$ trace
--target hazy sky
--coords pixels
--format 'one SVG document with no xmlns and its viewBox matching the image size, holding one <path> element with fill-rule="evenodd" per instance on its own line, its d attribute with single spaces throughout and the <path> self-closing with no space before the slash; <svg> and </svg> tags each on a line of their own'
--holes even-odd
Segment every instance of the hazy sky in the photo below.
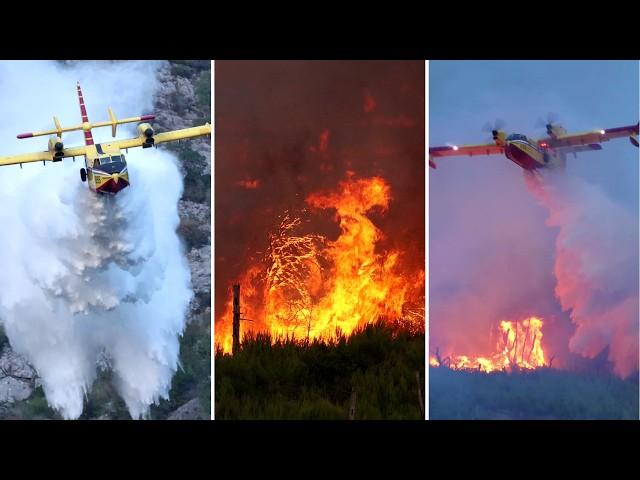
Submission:
<svg viewBox="0 0 640 480">
<path fill-rule="evenodd" d="M 557 113 L 560 123 L 570 132 L 635 124 L 639 116 L 639 65 L 637 61 L 431 61 L 429 89 L 430 145 L 474 143 L 490 140 L 490 134 L 481 130 L 485 123 L 500 118 L 506 122 L 505 130 L 519 132 L 535 138 L 545 135 L 544 128 L 535 125 L 539 118 L 546 119 L 548 112 Z M 598 184 L 615 200 L 623 203 L 634 211 L 638 212 L 638 150 L 622 139 L 603 144 L 603 151 L 584 153 L 577 158 L 569 157 L 568 173 L 586 178 L 590 183 Z M 444 164 L 510 162 L 503 157 L 485 158 L 442 159 L 438 164 L 438 180 L 429 184 L 433 196 L 451 180 L 449 173 L 454 171 Z M 511 164 L 512 171 L 520 168 Z M 456 176 L 461 172 L 455 169 Z"/>
</svg>

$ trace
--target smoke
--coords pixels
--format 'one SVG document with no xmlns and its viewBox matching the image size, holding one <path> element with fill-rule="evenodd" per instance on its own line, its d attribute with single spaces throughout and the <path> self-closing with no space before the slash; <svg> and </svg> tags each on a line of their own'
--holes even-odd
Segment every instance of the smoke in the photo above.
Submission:
<svg viewBox="0 0 640 480">
<path fill-rule="evenodd" d="M 567 368 L 576 363 L 576 355 L 594 359 L 606 349 L 616 374 L 624 378 L 638 370 L 638 246 L 637 218 L 622 205 L 614 201 L 599 188 L 575 175 L 546 172 L 536 181 L 522 181 L 522 170 L 501 158 L 495 158 L 488 167 L 471 163 L 464 159 L 442 162 L 442 171 L 456 179 L 444 185 L 436 181 L 431 182 L 430 221 L 440 228 L 431 228 L 430 254 L 430 321 L 431 352 L 439 348 L 441 355 L 489 355 L 495 350 L 497 326 L 501 320 L 520 320 L 532 315 L 540 316 L 545 322 L 543 344 L 547 360 L 554 357 L 553 366 Z"/>
<path fill-rule="evenodd" d="M 101 368 L 111 368 L 115 386 L 133 418 L 147 417 L 150 405 L 168 396 L 172 376 L 178 367 L 179 337 L 183 329 L 191 293 L 189 269 L 176 230 L 179 220 L 176 205 L 182 193 L 182 178 L 173 155 L 163 150 L 131 150 L 127 156 L 131 186 L 114 197 L 99 197 L 82 183 L 78 172 L 84 161 L 38 164 L 0 167 L 0 222 L 4 233 L 0 237 L 0 321 L 15 351 L 25 356 L 38 372 L 48 403 L 66 418 L 77 418 L 82 414 L 84 398 Z M 0 132 L 3 154 L 42 150 L 46 148 L 46 138 L 16 141 L 15 134 L 51 127 L 50 115 L 57 114 L 63 126 L 81 123 L 74 83 L 81 81 L 90 121 L 103 121 L 109 104 L 120 117 L 151 113 L 156 82 L 155 75 L 159 62 L 80 62 L 70 65 L 39 62 L 0 62 L 0 102 L 3 106 Z M 82 145 L 82 134 L 75 133 L 62 137 L 66 145 Z M 109 129 L 94 130 L 96 142 L 110 138 Z M 133 135 L 133 128 L 119 127 L 119 138 Z"/>
<path fill-rule="evenodd" d="M 523 185 L 521 169 L 501 158 L 487 160 L 488 165 L 463 158 L 442 163 L 430 184 L 430 252 L 429 267 L 430 289 L 430 351 L 434 353 L 437 347 L 443 355 L 468 355 L 489 356 L 495 352 L 499 325 L 501 320 L 522 320 L 531 316 L 537 316 L 545 319 L 543 347 L 548 347 L 548 342 L 560 337 L 549 330 L 566 328 L 561 321 L 562 313 L 553 295 L 554 284 L 553 267 L 554 232 L 544 226 L 546 211 L 534 201 Z M 440 180 L 443 173 L 452 177 L 448 183 Z M 563 332 L 562 337 L 566 348 L 567 334 Z M 556 351 L 561 350 L 562 341 L 558 343 Z"/>
<path fill-rule="evenodd" d="M 613 362 L 615 372 L 624 379 L 638 370 L 638 248 L 637 219 L 631 213 L 608 198 L 602 190 L 578 178 L 548 172 L 540 184 L 529 184 L 530 190 L 549 211 L 547 226 L 559 228 L 555 246 L 554 272 L 556 279 L 555 294 L 559 300 L 563 310 L 568 311 L 576 329 L 570 340 L 570 349 L 576 353 L 593 358 L 609 346 L 609 360 Z"/>
</svg>

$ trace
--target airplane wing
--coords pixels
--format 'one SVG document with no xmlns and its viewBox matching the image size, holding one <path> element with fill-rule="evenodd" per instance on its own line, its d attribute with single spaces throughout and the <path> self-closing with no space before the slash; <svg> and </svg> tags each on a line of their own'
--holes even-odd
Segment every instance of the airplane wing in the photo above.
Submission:
<svg viewBox="0 0 640 480">
<path fill-rule="evenodd" d="M 163 143 L 202 136 L 209 135 L 211 134 L 211 126 L 207 122 L 206 125 L 178 130 L 159 133 L 153 135 L 154 143 L 156 145 Z M 102 148 L 106 150 L 114 148 L 118 148 L 122 150 L 130 148 L 139 147 L 143 146 L 146 142 L 147 139 L 143 136 L 138 136 L 138 137 L 101 143 Z"/>
<path fill-rule="evenodd" d="M 156 145 L 167 142 L 207 135 L 211 135 L 211 127 L 208 123 L 202 126 L 160 133 L 153 135 L 154 143 Z M 53 155 L 51 151 L 44 151 L 0 157 L 0 166 L 7 165 L 27 163 L 42 161 L 54 161 Z M 138 137 L 110 142 L 106 142 L 99 144 L 106 150 L 113 148 L 125 149 L 143 146 L 148 139 L 142 135 Z M 56 162 L 66 158 L 85 155 L 87 147 L 85 146 L 65 148 L 62 155 L 55 159 Z"/>
<path fill-rule="evenodd" d="M 574 134 L 561 135 L 556 137 L 547 137 L 537 141 L 540 145 L 549 147 L 555 149 L 567 149 L 570 151 L 583 151 L 583 149 L 578 150 L 576 147 L 586 146 L 590 149 L 595 150 L 594 146 L 612 139 L 625 137 L 629 137 L 633 144 L 633 138 L 637 138 L 639 130 L 639 124 L 638 124 Z"/>
<path fill-rule="evenodd" d="M 436 164 L 432 161 L 432 158 L 437 157 L 460 156 L 471 156 L 494 155 L 504 154 L 504 147 L 493 144 L 484 144 L 460 146 L 447 146 L 431 147 L 429 150 L 429 166 L 436 169 Z"/>
<path fill-rule="evenodd" d="M 0 166 L 44 161 L 60 161 L 64 157 L 70 157 L 81 156 L 85 154 L 85 146 L 73 147 L 64 149 L 64 155 L 54 160 L 52 152 L 46 151 L 37 152 L 0 157 Z"/>
</svg>

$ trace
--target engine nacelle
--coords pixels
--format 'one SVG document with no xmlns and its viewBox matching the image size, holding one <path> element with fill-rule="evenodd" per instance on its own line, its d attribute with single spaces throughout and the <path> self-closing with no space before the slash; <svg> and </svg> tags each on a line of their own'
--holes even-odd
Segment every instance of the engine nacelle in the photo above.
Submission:
<svg viewBox="0 0 640 480">
<path fill-rule="evenodd" d="M 139 137 L 143 140 L 142 148 L 148 148 L 153 146 L 155 142 L 154 137 L 153 138 L 155 132 L 149 123 L 143 123 L 138 125 L 137 129 Z"/>
<path fill-rule="evenodd" d="M 494 143 L 499 146 L 504 146 L 505 144 L 506 136 L 506 132 L 505 132 L 501 130 L 492 130 L 492 135 Z"/>
<path fill-rule="evenodd" d="M 567 134 L 566 130 L 562 126 L 550 123 L 549 122 L 546 126 L 546 130 L 550 137 L 555 138 L 559 138 L 557 137 Z"/>
<path fill-rule="evenodd" d="M 48 144 L 48 149 L 52 156 L 53 161 L 61 161 L 64 155 L 64 145 L 61 138 L 57 136 L 50 138 Z"/>
</svg>

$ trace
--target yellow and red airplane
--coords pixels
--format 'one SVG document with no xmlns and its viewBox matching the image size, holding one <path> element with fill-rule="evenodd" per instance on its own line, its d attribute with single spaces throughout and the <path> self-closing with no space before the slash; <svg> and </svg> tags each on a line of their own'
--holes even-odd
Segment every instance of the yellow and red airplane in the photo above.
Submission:
<svg viewBox="0 0 640 480">
<path fill-rule="evenodd" d="M 564 168 L 566 164 L 566 154 L 602 149 L 601 143 L 617 138 L 627 137 L 634 146 L 638 147 L 639 124 L 593 131 L 575 134 L 569 134 L 562 126 L 547 122 L 546 127 L 548 136 L 541 139 L 535 140 L 521 134 L 515 133 L 508 135 L 503 130 L 493 129 L 492 134 L 494 143 L 473 145 L 433 147 L 429 149 L 429 164 L 431 168 L 437 168 L 433 158 L 439 157 L 460 156 L 504 155 L 526 171 L 531 172 L 541 168 Z"/>
<path fill-rule="evenodd" d="M 117 125 L 128 123 L 151 121 L 155 115 L 145 115 L 117 120 L 111 108 L 108 108 L 109 121 L 94 123 L 89 122 L 80 83 L 78 81 L 77 88 L 82 124 L 70 127 L 62 127 L 57 117 L 53 117 L 55 129 L 44 131 L 20 134 L 16 138 L 21 139 L 49 135 L 53 135 L 48 142 L 48 150 L 38 152 L 0 157 L 0 166 L 27 163 L 41 161 L 59 162 L 64 158 L 80 156 L 85 157 L 85 168 L 79 169 L 82 182 L 87 181 L 91 190 L 100 193 L 116 194 L 130 184 L 126 161 L 122 150 L 137 147 L 148 148 L 167 142 L 210 135 L 211 127 L 209 123 L 201 126 L 166 132 L 156 133 L 149 123 L 142 123 L 137 127 L 138 137 L 103 143 L 95 143 L 91 132 L 93 128 L 111 126 L 112 138 L 116 136 Z M 63 132 L 77 131 L 81 129 L 84 133 L 85 146 L 66 148 L 61 137 Z"/>
</svg>

